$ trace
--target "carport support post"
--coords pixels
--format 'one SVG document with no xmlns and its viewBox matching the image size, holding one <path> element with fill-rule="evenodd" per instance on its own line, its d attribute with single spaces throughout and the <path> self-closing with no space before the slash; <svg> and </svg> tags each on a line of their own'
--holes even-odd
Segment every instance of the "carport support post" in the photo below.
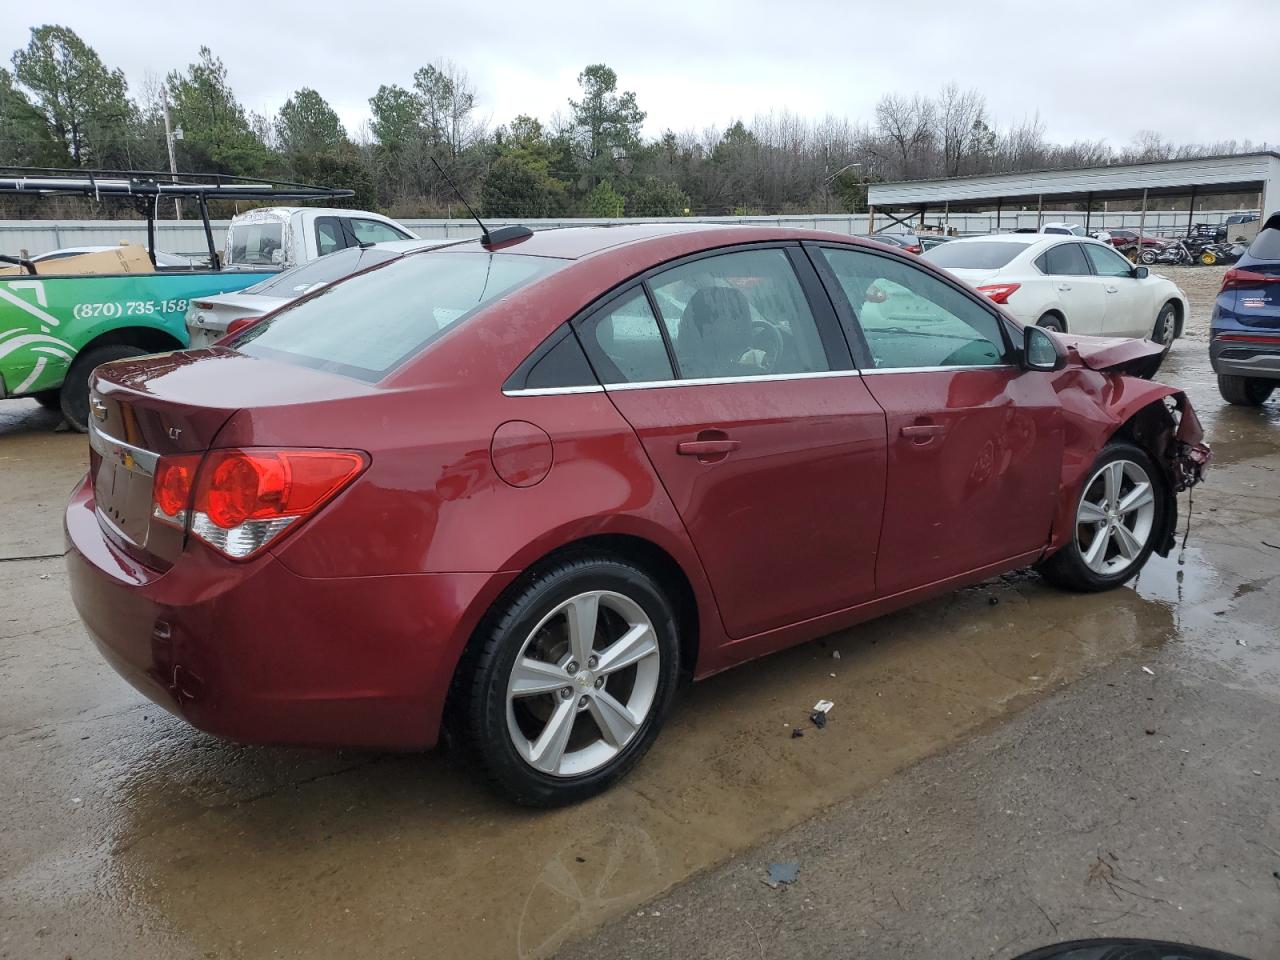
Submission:
<svg viewBox="0 0 1280 960">
<path fill-rule="evenodd" d="M 997 233 L 1001 230 L 1001 211 L 1003 198 L 998 197 L 996 207 L 996 220 L 995 229 Z"/>
<path fill-rule="evenodd" d="M 1091 222 L 1092 194 L 1088 194 L 1086 198 L 1085 209 L 1086 218 L 1085 227 L 1086 234 L 1089 233 L 1089 229 Z"/>
<path fill-rule="evenodd" d="M 1197 193 L 1197 187 L 1193 185 L 1191 191 L 1186 236 L 1190 236 L 1192 231 L 1195 208 L 1195 204 Z"/>
<path fill-rule="evenodd" d="M 867 233 L 869 235 L 875 233 L 875 207 L 872 205 L 868 205 L 868 214 L 869 216 Z"/>
<path fill-rule="evenodd" d="M 1036 228 L 1038 233 L 1041 231 L 1043 218 L 1043 194 L 1038 195 L 1037 218 L 1037 223 Z"/>
<path fill-rule="evenodd" d="M 1144 230 L 1147 207 L 1147 190 L 1145 187 L 1142 194 L 1142 199 L 1140 211 L 1140 218 L 1138 231 L 1139 235 L 1135 256 L 1140 256 L 1144 243 L 1144 239 L 1145 235 Z"/>
</svg>

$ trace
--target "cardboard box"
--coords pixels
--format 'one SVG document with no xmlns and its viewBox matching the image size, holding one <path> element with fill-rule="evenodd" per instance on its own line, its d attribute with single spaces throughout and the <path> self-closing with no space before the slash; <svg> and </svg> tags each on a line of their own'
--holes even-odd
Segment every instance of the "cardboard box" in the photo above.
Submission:
<svg viewBox="0 0 1280 960">
<path fill-rule="evenodd" d="M 37 274 L 41 276 L 70 276 L 154 273 L 154 269 L 146 249 L 138 244 L 122 243 L 119 247 L 108 250 L 78 254 L 36 264 Z M 3 264 L 0 268 L 0 276 L 10 277 L 29 274 L 19 265 Z"/>
</svg>

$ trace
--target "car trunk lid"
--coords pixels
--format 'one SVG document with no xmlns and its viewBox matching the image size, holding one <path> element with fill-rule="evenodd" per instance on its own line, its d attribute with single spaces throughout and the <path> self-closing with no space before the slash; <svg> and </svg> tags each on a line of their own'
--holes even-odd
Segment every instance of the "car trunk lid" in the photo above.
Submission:
<svg viewBox="0 0 1280 960">
<path fill-rule="evenodd" d="M 222 428 L 239 409 L 335 398 L 371 390 L 368 385 L 322 372 L 245 356 L 222 347 L 106 363 L 95 371 L 90 382 L 90 469 L 99 521 L 114 543 L 134 558 L 156 569 L 164 569 L 181 554 L 186 533 L 179 527 L 152 516 L 152 494 L 157 462 L 166 455 L 202 453 L 213 447 Z"/>
</svg>

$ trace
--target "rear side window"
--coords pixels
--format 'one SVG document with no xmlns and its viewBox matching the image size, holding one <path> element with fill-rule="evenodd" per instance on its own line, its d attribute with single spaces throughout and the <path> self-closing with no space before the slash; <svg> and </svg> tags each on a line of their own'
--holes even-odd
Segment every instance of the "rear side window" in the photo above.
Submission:
<svg viewBox="0 0 1280 960">
<path fill-rule="evenodd" d="M 941 267 L 961 269 L 999 269 L 1009 264 L 1014 258 L 1027 249 L 1025 244 L 995 241 L 943 243 L 930 249 L 924 254 L 924 258 Z"/>
<path fill-rule="evenodd" d="M 270 321 L 250 327 L 232 346 L 248 355 L 281 360 L 375 382 L 491 300 L 510 293 L 559 269 L 566 261 L 548 258 L 470 251 L 412 254 L 330 287 L 277 313 Z"/>
<path fill-rule="evenodd" d="M 1053 247 L 1036 259 L 1035 263 L 1043 273 L 1050 275 L 1090 275 L 1091 270 L 1079 243 L 1064 243 Z"/>
<path fill-rule="evenodd" d="M 671 380 L 674 375 L 660 328 L 642 288 L 637 288 L 584 321 L 580 329 L 584 345 L 602 383 L 613 384 L 651 382 Z"/>
<path fill-rule="evenodd" d="M 830 369 L 817 327 L 800 283 L 785 251 L 777 248 L 726 253 L 697 259 L 661 273 L 648 280 L 674 352 L 680 378 L 688 379 L 754 376 L 826 371 Z"/>
</svg>

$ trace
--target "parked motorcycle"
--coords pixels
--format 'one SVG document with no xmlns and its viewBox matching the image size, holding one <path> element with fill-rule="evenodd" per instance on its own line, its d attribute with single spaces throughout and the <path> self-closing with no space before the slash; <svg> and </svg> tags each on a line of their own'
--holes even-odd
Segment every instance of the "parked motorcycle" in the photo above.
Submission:
<svg viewBox="0 0 1280 960">
<path fill-rule="evenodd" d="M 1191 265 L 1196 262 L 1196 256 L 1192 252 L 1186 241 L 1182 239 L 1175 239 L 1158 248 L 1145 247 L 1138 253 L 1138 261 L 1145 265 L 1163 264 L 1178 265 Z"/>
<path fill-rule="evenodd" d="M 1200 265 L 1211 266 L 1233 262 L 1239 258 L 1244 248 L 1236 244 L 1214 242 L 1203 246 L 1194 257 Z"/>
</svg>

